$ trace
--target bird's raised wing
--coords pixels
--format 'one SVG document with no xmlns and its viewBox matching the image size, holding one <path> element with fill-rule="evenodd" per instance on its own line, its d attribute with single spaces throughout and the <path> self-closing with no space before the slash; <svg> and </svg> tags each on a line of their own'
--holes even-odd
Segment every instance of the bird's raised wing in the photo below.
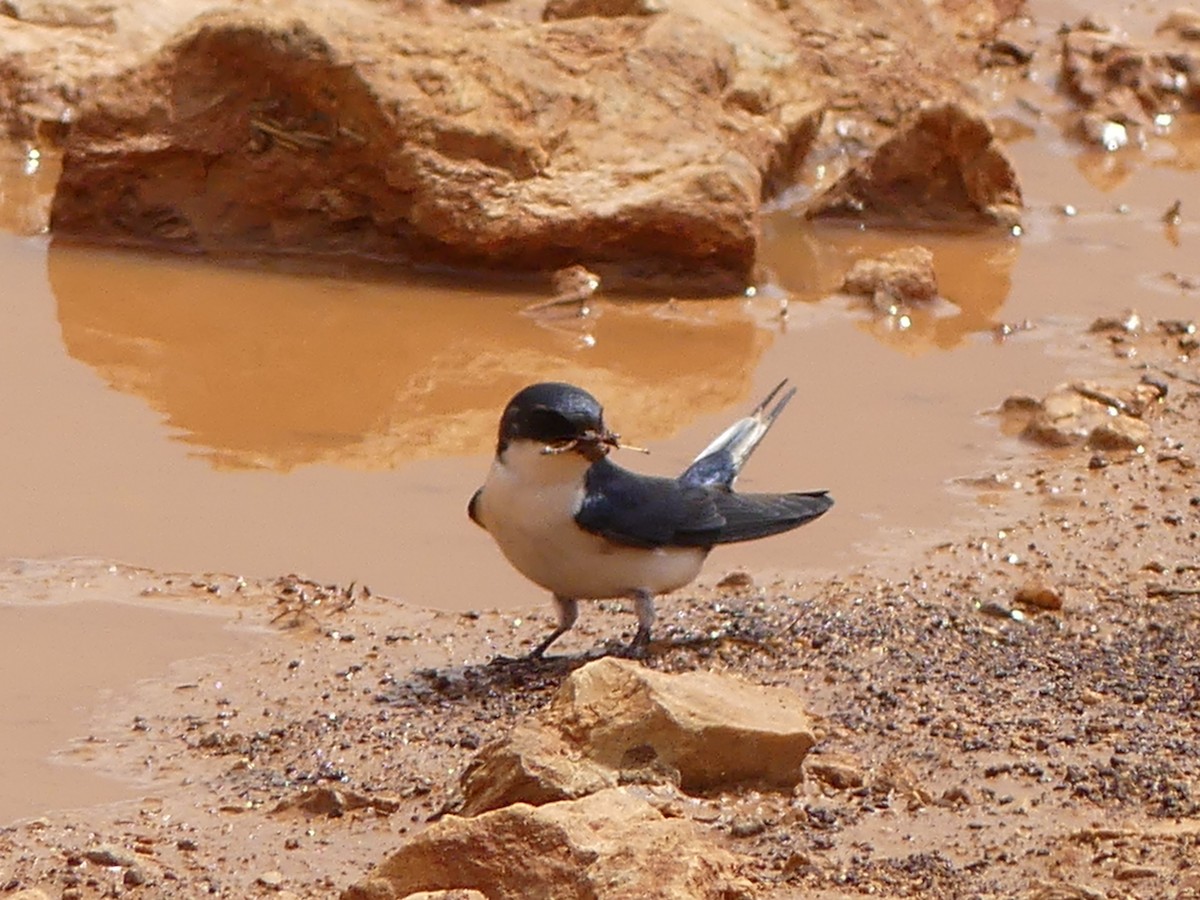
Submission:
<svg viewBox="0 0 1200 900">
<path fill-rule="evenodd" d="M 786 379 L 777 385 L 749 415 L 735 422 L 707 446 L 680 476 L 682 483 L 701 486 L 708 485 L 731 488 L 742 468 L 796 392 L 796 388 L 790 388 L 779 397 L 788 383 Z"/>
</svg>

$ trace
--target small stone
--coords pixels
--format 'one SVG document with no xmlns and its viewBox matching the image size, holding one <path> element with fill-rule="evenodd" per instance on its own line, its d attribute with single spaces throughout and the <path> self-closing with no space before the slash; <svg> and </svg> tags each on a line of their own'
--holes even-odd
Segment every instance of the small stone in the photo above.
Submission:
<svg viewBox="0 0 1200 900">
<path fill-rule="evenodd" d="M 84 851 L 83 855 L 85 859 L 96 865 L 108 867 L 114 867 L 118 866 L 129 867 L 137 864 L 137 858 L 130 852 L 122 848 L 109 845 L 100 845 Z"/>
<path fill-rule="evenodd" d="M 864 782 L 864 773 L 860 768 L 850 763 L 836 760 L 824 759 L 807 762 L 805 769 L 806 773 L 834 790 L 847 790 L 861 787 Z"/>
<path fill-rule="evenodd" d="M 753 588 L 755 583 L 752 575 L 744 571 L 733 571 L 724 576 L 715 586 L 719 589 L 746 589 Z"/>
<path fill-rule="evenodd" d="M 133 887 L 140 886 L 146 883 L 148 879 L 144 870 L 137 864 L 126 869 L 123 876 L 123 882 L 126 886 Z"/>
<path fill-rule="evenodd" d="M 260 874 L 256 880 L 258 884 L 271 888 L 277 889 L 281 887 L 284 879 L 282 873 L 276 870 L 272 870 Z"/>
<path fill-rule="evenodd" d="M 1118 881 L 1128 881 L 1154 877 L 1160 874 L 1158 870 L 1153 867 L 1128 864 L 1121 864 L 1114 869 L 1113 878 Z"/>
<path fill-rule="evenodd" d="M 1183 40 L 1194 41 L 1200 41 L 1200 13 L 1195 10 L 1186 8 L 1179 8 L 1170 13 L 1156 28 L 1157 33 L 1172 33 Z"/>
<path fill-rule="evenodd" d="M 1093 321 L 1089 330 L 1094 333 L 1114 332 L 1119 333 L 1135 333 L 1142 329 L 1143 323 L 1139 313 L 1133 310 L 1127 310 L 1119 317 L 1101 317 Z"/>
<path fill-rule="evenodd" d="M 177 841 L 176 848 L 182 851 L 189 852 L 197 850 L 198 844 L 193 838 L 182 838 Z"/>
<path fill-rule="evenodd" d="M 738 817 L 731 824 L 730 833 L 733 838 L 747 838 L 762 834 L 767 828 L 767 823 L 759 816 Z"/>
<path fill-rule="evenodd" d="M 886 312 L 888 304 L 926 303 L 935 300 L 938 295 L 938 287 L 933 265 L 933 253 L 923 246 L 913 246 L 886 253 L 879 257 L 858 260 L 846 275 L 842 289 L 847 293 L 872 297 L 880 312 Z"/>
<path fill-rule="evenodd" d="M 1060 610 L 1063 605 L 1063 599 L 1061 593 L 1053 588 L 1041 583 L 1031 582 L 1020 587 L 1015 594 L 1015 601 L 1026 605 L 1045 610 Z"/>
</svg>

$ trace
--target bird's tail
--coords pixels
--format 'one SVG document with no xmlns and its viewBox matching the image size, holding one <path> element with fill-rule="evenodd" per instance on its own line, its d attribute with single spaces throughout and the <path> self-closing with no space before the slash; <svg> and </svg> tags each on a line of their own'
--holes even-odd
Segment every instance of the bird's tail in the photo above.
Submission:
<svg viewBox="0 0 1200 900">
<path fill-rule="evenodd" d="M 732 487 L 740 471 L 779 415 L 797 391 L 794 386 L 779 396 L 788 382 L 784 378 L 748 416 L 737 421 L 716 438 L 698 455 L 681 476 L 681 481 L 690 485 Z"/>
</svg>

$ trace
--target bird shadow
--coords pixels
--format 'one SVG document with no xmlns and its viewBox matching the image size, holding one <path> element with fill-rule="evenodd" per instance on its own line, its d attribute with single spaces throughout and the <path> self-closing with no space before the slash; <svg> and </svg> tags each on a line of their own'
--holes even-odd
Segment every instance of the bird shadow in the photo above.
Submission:
<svg viewBox="0 0 1200 900">
<path fill-rule="evenodd" d="M 737 646 L 774 653 L 775 634 L 764 629 L 746 628 L 746 623 L 738 622 L 732 628 L 710 633 L 688 632 L 653 641 L 642 649 L 615 641 L 608 641 L 580 654 L 513 657 L 498 655 L 484 663 L 414 669 L 406 679 L 393 682 L 374 696 L 376 702 L 404 706 L 422 706 L 432 704 L 499 701 L 509 706 L 538 707 L 572 672 L 594 661 L 604 658 L 632 659 L 655 669 L 667 663 L 671 669 L 694 667 L 723 647 Z"/>
</svg>

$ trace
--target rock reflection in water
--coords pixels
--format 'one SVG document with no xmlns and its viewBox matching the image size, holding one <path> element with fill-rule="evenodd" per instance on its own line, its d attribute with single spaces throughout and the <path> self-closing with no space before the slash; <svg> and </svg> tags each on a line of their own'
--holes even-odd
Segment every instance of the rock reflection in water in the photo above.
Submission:
<svg viewBox="0 0 1200 900">
<path fill-rule="evenodd" d="M 432 279 L 417 284 L 367 277 L 353 280 L 252 266 L 232 267 L 115 254 L 55 244 L 47 263 L 66 350 L 118 390 L 142 398 L 217 468 L 287 470 L 317 461 L 366 470 L 386 469 L 406 460 L 488 451 L 493 441 L 498 411 L 515 391 L 531 380 L 577 381 L 601 397 L 621 397 L 620 419 L 612 423 L 636 442 L 666 437 L 704 412 L 718 411 L 746 394 L 756 363 L 771 339 L 736 302 L 690 302 L 673 307 L 602 303 L 586 343 L 570 328 L 546 328 L 516 313 L 532 297 L 455 286 Z"/>
<path fill-rule="evenodd" d="M 956 348 L 972 334 L 991 331 L 1000 323 L 999 314 L 1012 289 L 1012 275 L 1020 250 L 1020 240 L 993 231 L 956 234 L 928 232 L 864 231 L 855 228 L 798 222 L 780 215 L 770 223 L 780 239 L 766 242 L 767 250 L 764 261 L 784 288 L 801 300 L 819 299 L 839 292 L 845 275 L 859 258 L 881 256 L 901 246 L 921 245 L 931 250 L 941 299 L 932 305 L 907 308 L 908 320 L 902 324 L 894 317 L 873 313 L 864 297 L 850 299 L 862 309 L 860 327 L 884 343 L 911 355 Z"/>
</svg>

